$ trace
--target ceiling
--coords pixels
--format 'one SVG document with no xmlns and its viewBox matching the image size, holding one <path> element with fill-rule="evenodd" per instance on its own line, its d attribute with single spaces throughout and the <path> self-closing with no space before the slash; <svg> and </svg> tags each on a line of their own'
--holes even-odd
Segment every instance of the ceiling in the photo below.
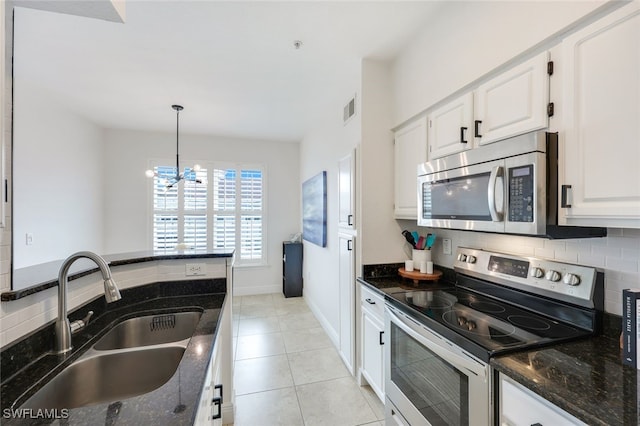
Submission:
<svg viewBox="0 0 640 426">
<path fill-rule="evenodd" d="M 18 7 L 15 19 L 14 78 L 17 85 L 24 79 L 52 93 L 66 105 L 102 127 L 157 131 L 175 130 L 174 112 L 169 105 L 178 103 L 186 107 L 180 116 L 181 132 L 269 140 L 300 141 L 320 114 L 347 102 L 358 89 L 358 78 L 362 57 L 390 61 L 428 20 L 441 3 L 425 1 L 329 2 L 324 1 L 254 2 L 224 1 L 127 1 L 126 19 L 124 24 Z M 296 40 L 303 41 L 300 50 L 293 47 Z M 341 118 L 341 109 L 334 111 Z"/>
</svg>

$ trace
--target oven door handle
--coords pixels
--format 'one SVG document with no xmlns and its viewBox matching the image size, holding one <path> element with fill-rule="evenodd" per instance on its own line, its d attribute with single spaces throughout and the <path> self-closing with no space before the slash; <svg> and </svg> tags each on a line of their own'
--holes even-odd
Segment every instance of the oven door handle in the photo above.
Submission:
<svg viewBox="0 0 640 426">
<path fill-rule="evenodd" d="M 424 333 L 429 333 L 432 337 L 418 333 L 403 319 L 394 313 L 392 309 L 387 306 L 387 312 L 392 322 L 410 336 L 428 349 L 448 362 L 457 368 L 461 369 L 463 368 L 476 376 L 482 377 L 486 381 L 486 368 L 476 360 L 461 351 L 456 351 L 454 345 L 450 343 L 420 324 L 407 317 L 407 319 L 415 323 Z"/>
<path fill-rule="evenodd" d="M 503 166 L 496 166 L 492 168 L 489 179 L 487 195 L 489 211 L 493 222 L 502 222 L 503 218 L 503 211 L 498 211 L 496 199 L 496 185 L 498 181 L 498 178 L 503 176 Z M 501 188 L 501 193 L 499 194 L 503 194 L 503 189 Z M 501 183 L 501 187 L 504 185 Z"/>
</svg>

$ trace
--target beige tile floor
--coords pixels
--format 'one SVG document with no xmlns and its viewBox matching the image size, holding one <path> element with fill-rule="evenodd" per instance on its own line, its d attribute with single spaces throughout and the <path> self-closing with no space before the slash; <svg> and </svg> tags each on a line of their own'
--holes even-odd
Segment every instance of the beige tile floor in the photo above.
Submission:
<svg viewBox="0 0 640 426">
<path fill-rule="evenodd" d="M 302 298 L 285 298 L 281 293 L 250 296 L 234 297 L 234 376 L 236 399 L 235 426 L 305 425 L 356 426 L 360 425 L 384 426 L 384 407 L 369 386 L 360 387 L 346 369 L 334 346 Z"/>
</svg>

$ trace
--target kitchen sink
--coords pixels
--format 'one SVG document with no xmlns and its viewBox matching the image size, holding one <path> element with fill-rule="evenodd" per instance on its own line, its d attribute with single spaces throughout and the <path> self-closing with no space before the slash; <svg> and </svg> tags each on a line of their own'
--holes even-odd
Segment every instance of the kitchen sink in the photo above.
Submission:
<svg viewBox="0 0 640 426">
<path fill-rule="evenodd" d="M 191 337 L 194 332 L 202 314 L 201 312 L 182 312 L 168 314 L 143 316 L 126 320 L 116 325 L 92 347 L 99 351 L 148 346 L 180 341 Z"/>
<path fill-rule="evenodd" d="M 166 345 L 152 348 L 107 352 L 90 351 L 55 377 L 24 403 L 21 408 L 48 409 L 76 408 L 100 403 L 116 401 L 150 392 L 165 384 L 175 373 L 185 350 L 186 345 Z"/>
<path fill-rule="evenodd" d="M 45 409 L 75 408 L 116 401 L 148 393 L 164 385 L 176 372 L 190 339 L 194 333 L 203 312 L 192 311 L 165 314 L 140 316 L 120 322 L 111 329 L 77 360 L 63 370 L 26 401 L 20 408 Z"/>
</svg>

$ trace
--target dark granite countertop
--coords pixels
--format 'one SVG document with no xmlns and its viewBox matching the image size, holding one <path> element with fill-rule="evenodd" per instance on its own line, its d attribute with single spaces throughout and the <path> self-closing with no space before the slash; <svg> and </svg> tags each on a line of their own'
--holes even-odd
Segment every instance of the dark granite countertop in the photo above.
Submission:
<svg viewBox="0 0 640 426">
<path fill-rule="evenodd" d="M 120 301 L 107 305 L 102 295 L 69 315 L 70 321 L 82 316 L 90 309 L 97 312 L 86 328 L 73 336 L 74 349 L 69 354 L 57 355 L 46 353 L 53 345 L 53 324 L 49 324 L 4 349 L 0 355 L 2 378 L 0 401 L 2 408 L 2 423 L 10 425 L 58 424 L 71 425 L 105 424 L 132 425 L 152 424 L 161 425 L 191 425 L 195 417 L 217 333 L 217 324 L 225 302 L 226 278 L 156 283 L 124 290 Z M 183 311 L 198 311 L 203 313 L 175 374 L 165 384 L 149 393 L 117 401 L 68 410 L 68 418 L 56 421 L 11 418 L 10 409 L 19 408 L 28 398 L 62 370 L 76 360 L 113 326 L 122 320 L 143 315 L 155 315 Z"/>
<path fill-rule="evenodd" d="M 64 259 L 57 260 L 14 270 L 12 274 L 12 288 L 17 290 L 3 292 L 0 296 L 0 300 L 5 301 L 16 300 L 49 288 L 56 286 L 58 281 L 58 273 Z M 102 256 L 108 263 L 112 267 L 153 261 L 183 259 L 228 258 L 233 256 L 234 250 L 163 250 L 161 251 L 141 251 L 107 255 Z M 68 279 L 70 281 L 74 280 L 98 271 L 96 265 L 88 259 L 80 259 L 72 265 Z"/>
<path fill-rule="evenodd" d="M 640 425 L 640 371 L 622 364 L 619 337 L 621 329 L 621 317 L 613 315 L 605 314 L 603 333 L 592 338 L 492 358 L 490 364 L 496 370 L 505 374 L 521 384 L 589 425 L 613 426 L 618 425 Z M 385 289 L 397 287 L 403 288 L 407 287 L 407 281 L 398 276 L 389 273 L 396 265 L 391 268 L 382 269 L 365 266 L 363 276 L 357 280 L 383 295 Z M 445 270 L 445 277 L 449 276 L 449 271 Z"/>
<path fill-rule="evenodd" d="M 623 365 L 619 341 L 621 322 L 620 316 L 606 315 L 605 325 L 603 334 L 589 339 L 556 345 L 540 349 L 493 358 L 490 364 L 498 371 L 503 373 L 587 424 L 607 426 L 620 425 L 640 425 L 640 400 L 638 394 L 640 379 L 637 369 Z"/>
</svg>

